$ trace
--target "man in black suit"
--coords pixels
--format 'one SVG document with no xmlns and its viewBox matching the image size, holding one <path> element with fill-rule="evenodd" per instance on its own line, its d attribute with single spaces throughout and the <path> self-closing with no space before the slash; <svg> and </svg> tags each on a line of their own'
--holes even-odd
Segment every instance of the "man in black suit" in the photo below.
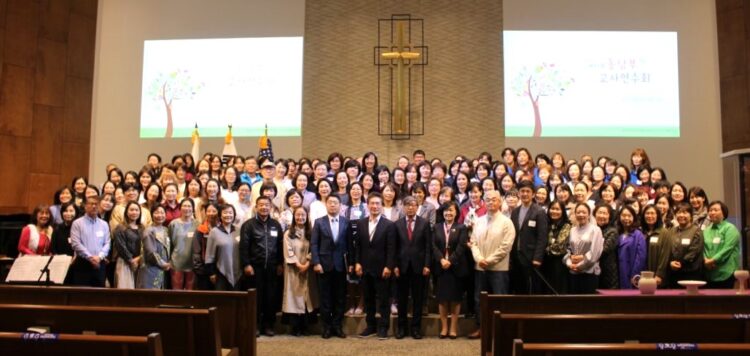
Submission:
<svg viewBox="0 0 750 356">
<path fill-rule="evenodd" d="M 543 261 L 548 237 L 548 230 L 547 215 L 542 207 L 534 203 L 533 199 L 534 195 L 533 184 L 530 180 L 524 180 L 519 183 L 518 188 L 521 204 L 512 211 L 511 218 L 516 230 L 516 236 L 511 253 L 510 270 L 511 291 L 515 294 L 531 294 L 542 293 L 542 282 L 537 273 Z"/>
<path fill-rule="evenodd" d="M 426 287 L 426 279 L 430 273 L 430 263 L 432 243 L 432 233 L 428 221 L 417 215 L 418 208 L 416 198 L 407 195 L 402 202 L 406 216 L 395 222 L 397 234 L 397 266 L 394 271 L 397 280 L 398 290 L 398 329 L 395 337 L 401 340 L 407 333 L 407 319 L 409 295 L 411 293 L 413 303 L 411 329 L 411 336 L 415 339 L 422 339 L 421 330 L 422 310 Z"/>
<path fill-rule="evenodd" d="M 341 338 L 346 337 L 342 329 L 342 323 L 346 299 L 346 274 L 348 269 L 347 262 L 347 256 L 350 249 L 349 222 L 345 217 L 339 215 L 340 209 L 340 198 L 334 194 L 327 197 L 326 201 L 327 215 L 316 220 L 312 232 L 311 241 L 312 263 L 315 271 L 318 275 L 320 299 L 321 303 L 320 312 L 323 324 L 322 337 L 327 340 L 332 335 Z"/>
<path fill-rule="evenodd" d="M 355 269 L 357 275 L 362 277 L 365 303 L 367 326 L 359 337 L 367 337 L 377 333 L 379 339 L 384 340 L 388 338 L 387 334 L 390 322 L 389 295 L 389 286 L 388 281 L 395 266 L 396 229 L 394 223 L 381 215 L 383 202 L 382 194 L 375 192 L 368 195 L 368 208 L 370 216 L 359 220 L 357 224 L 358 238 L 359 240 L 355 249 L 355 258 L 356 262 Z M 380 317 L 376 325 L 376 300 Z"/>
</svg>

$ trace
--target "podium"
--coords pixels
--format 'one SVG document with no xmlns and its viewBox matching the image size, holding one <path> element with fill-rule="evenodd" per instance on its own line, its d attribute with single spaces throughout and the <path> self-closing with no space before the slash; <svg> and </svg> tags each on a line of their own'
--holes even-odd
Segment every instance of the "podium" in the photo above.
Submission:
<svg viewBox="0 0 750 356">
<path fill-rule="evenodd" d="M 31 255 L 25 255 L 17 258 L 13 263 L 5 281 L 7 283 L 30 284 L 50 285 L 57 284 L 61 285 L 63 284 L 73 257 L 66 255 L 41 256 Z"/>
</svg>

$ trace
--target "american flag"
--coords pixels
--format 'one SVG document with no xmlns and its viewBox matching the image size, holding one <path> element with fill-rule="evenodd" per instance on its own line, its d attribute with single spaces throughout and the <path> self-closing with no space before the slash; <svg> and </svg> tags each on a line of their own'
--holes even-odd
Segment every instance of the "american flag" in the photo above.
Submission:
<svg viewBox="0 0 750 356">
<path fill-rule="evenodd" d="M 264 135 L 260 138 L 259 143 L 259 152 L 258 157 L 268 157 L 273 163 L 274 159 L 271 140 L 268 137 L 268 129 L 266 124 L 265 129 Z"/>
</svg>

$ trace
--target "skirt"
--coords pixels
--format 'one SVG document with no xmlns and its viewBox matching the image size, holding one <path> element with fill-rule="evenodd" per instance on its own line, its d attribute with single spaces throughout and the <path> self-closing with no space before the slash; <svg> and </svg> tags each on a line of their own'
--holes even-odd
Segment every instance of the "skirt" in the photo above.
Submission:
<svg viewBox="0 0 750 356">
<path fill-rule="evenodd" d="M 136 272 L 131 268 L 130 264 L 126 262 L 121 258 L 117 258 L 115 269 L 115 284 L 116 288 L 121 289 L 135 289 L 135 284 Z"/>
<path fill-rule="evenodd" d="M 437 277 L 436 298 L 439 303 L 452 302 L 463 302 L 463 293 L 464 291 L 462 278 L 458 277 L 452 269 L 444 270 L 441 269 Z"/>
</svg>

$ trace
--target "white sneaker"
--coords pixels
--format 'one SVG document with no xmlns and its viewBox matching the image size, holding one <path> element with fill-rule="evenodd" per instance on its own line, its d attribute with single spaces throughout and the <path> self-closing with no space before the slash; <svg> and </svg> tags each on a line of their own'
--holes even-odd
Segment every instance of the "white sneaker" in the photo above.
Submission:
<svg viewBox="0 0 750 356">
<path fill-rule="evenodd" d="M 355 308 L 353 313 L 355 314 L 353 315 L 359 315 L 363 314 L 363 309 L 362 309 L 358 307 L 356 308 Z"/>
<path fill-rule="evenodd" d="M 396 304 L 391 304 L 391 314 L 396 315 L 398 314 L 398 309 Z"/>
<path fill-rule="evenodd" d="M 353 307 L 349 309 L 346 313 L 346 314 L 353 315 L 355 312 L 355 308 Z"/>
</svg>

